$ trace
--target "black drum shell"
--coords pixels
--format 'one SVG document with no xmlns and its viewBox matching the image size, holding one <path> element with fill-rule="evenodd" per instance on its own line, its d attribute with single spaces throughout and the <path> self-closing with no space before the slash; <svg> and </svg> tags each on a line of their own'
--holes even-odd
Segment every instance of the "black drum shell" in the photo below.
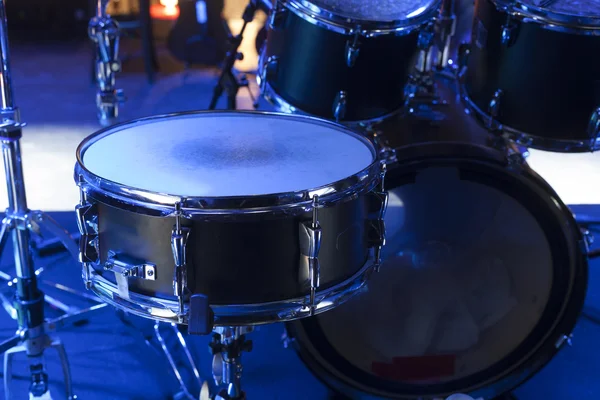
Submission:
<svg viewBox="0 0 600 400">
<path fill-rule="evenodd" d="M 588 124 L 594 110 L 600 106 L 600 58 L 592 56 L 600 51 L 600 40 L 599 36 L 562 32 L 544 28 L 540 23 L 511 20 L 516 27 L 512 36 L 513 43 L 507 46 L 501 43 L 502 29 L 507 20 L 507 13 L 498 9 L 490 0 L 477 0 L 475 4 L 473 30 L 467 69 L 464 77 L 465 89 L 472 102 L 485 113 L 489 113 L 489 104 L 498 89 L 502 90 L 498 117 L 494 118 L 505 126 L 533 136 L 550 140 L 588 141 L 595 138 L 588 133 Z"/>
<path fill-rule="evenodd" d="M 302 112 L 328 119 L 334 119 L 334 102 L 340 90 L 347 92 L 347 102 L 345 114 L 340 120 L 347 122 L 375 119 L 391 113 L 402 107 L 404 100 L 404 90 L 419 53 L 417 41 L 420 33 L 415 29 L 405 34 L 388 34 L 371 37 L 359 36 L 359 54 L 354 66 L 349 67 L 346 62 L 346 48 L 348 43 L 352 43 L 353 36 L 336 32 L 309 22 L 289 10 L 284 10 L 275 24 L 269 28 L 263 56 L 263 64 L 272 56 L 278 60 L 262 68 L 266 68 L 264 79 L 278 96 Z"/>
<path fill-rule="evenodd" d="M 188 287 L 193 294 L 199 293 L 207 296 L 211 305 L 255 304 L 287 300 L 307 295 L 310 289 L 305 258 L 301 258 L 299 243 L 299 224 L 304 221 L 310 221 L 312 214 L 308 213 L 297 216 L 262 218 L 250 215 L 239 215 L 227 221 L 185 220 L 185 225 L 191 229 L 187 247 Z M 150 216 L 111 206 L 94 199 L 98 206 L 98 217 L 100 265 L 104 265 L 109 250 L 156 264 L 156 280 L 129 278 L 129 291 L 135 293 L 158 298 L 175 300 L 173 293 L 173 283 L 175 267 L 171 245 L 171 234 L 176 218 Z M 348 279 L 361 270 L 370 255 L 367 243 L 368 194 L 362 194 L 320 209 L 318 215 L 322 230 L 322 242 L 319 255 L 320 265 L 320 290 L 325 289 Z M 96 271 L 114 283 L 114 274 L 104 271 Z"/>
<path fill-rule="evenodd" d="M 443 99 L 450 99 L 449 104 L 433 108 L 425 112 L 426 107 L 414 106 L 414 114 L 384 121 L 378 128 L 379 139 L 396 151 L 397 161 L 389 164 L 384 187 L 389 191 L 412 182 L 419 171 L 428 167 L 451 166 L 459 168 L 463 179 L 473 180 L 496 188 L 516 199 L 532 213 L 546 234 L 549 242 L 555 267 L 553 271 L 553 287 L 542 317 L 529 336 L 512 352 L 492 367 L 465 378 L 440 384 L 432 383 L 415 384 L 385 380 L 359 370 L 338 353 L 323 332 L 318 319 L 327 318 L 327 314 L 286 323 L 286 332 L 300 358 L 315 375 L 331 389 L 352 399 L 378 399 L 389 398 L 407 400 L 419 399 L 432 400 L 446 397 L 458 392 L 466 393 L 476 398 L 490 400 L 509 392 L 528 379 L 549 362 L 559 349 L 558 341 L 573 330 L 585 300 L 588 276 L 588 265 L 583 237 L 571 213 L 548 184 L 525 164 L 519 167 L 512 167 L 507 156 L 510 145 L 489 134 L 461 109 L 452 89 L 439 85 Z M 384 260 L 380 270 L 387 268 Z"/>
</svg>

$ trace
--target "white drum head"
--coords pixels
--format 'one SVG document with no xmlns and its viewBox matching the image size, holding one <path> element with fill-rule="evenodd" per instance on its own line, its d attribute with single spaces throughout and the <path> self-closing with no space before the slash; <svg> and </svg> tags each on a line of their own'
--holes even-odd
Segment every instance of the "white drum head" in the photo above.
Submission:
<svg viewBox="0 0 600 400">
<path fill-rule="evenodd" d="M 341 17 L 365 21 L 380 22 L 389 22 L 405 20 L 417 17 L 430 10 L 438 2 L 435 0 L 314 0 L 308 2 Z"/>
<path fill-rule="evenodd" d="M 322 187 L 355 175 L 373 163 L 375 158 L 373 150 L 365 141 L 341 127 L 310 118 L 256 113 L 217 113 L 191 114 L 153 119 L 120 126 L 93 141 L 82 153 L 83 166 L 100 178 L 142 190 L 185 197 L 217 197 L 250 196 L 295 192 Z"/>
</svg>

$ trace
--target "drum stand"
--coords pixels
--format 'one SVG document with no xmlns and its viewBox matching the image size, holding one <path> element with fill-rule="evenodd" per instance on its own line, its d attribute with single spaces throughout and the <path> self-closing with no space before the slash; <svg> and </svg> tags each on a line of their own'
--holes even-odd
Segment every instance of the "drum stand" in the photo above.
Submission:
<svg viewBox="0 0 600 400">
<path fill-rule="evenodd" d="M 214 88 L 212 97 L 208 110 L 214 110 L 220 97 L 225 93 L 227 101 L 227 110 L 237 110 L 237 104 L 236 98 L 240 88 L 246 87 L 253 102 L 253 108 L 258 109 L 258 102 L 250 89 L 248 80 L 246 75 L 244 74 L 238 79 L 233 72 L 235 60 L 243 60 L 243 55 L 238 49 L 243 39 L 243 34 L 248 23 L 253 21 L 255 13 L 259 6 L 257 0 L 251 0 L 247 6 L 243 14 L 243 25 L 238 35 L 229 34 L 228 40 L 230 48 L 226 55 L 218 82 Z"/>
<path fill-rule="evenodd" d="M 114 123 L 118 117 L 118 107 L 126 100 L 122 90 L 115 88 L 116 84 L 115 74 L 121 71 L 121 63 L 118 57 L 120 37 L 120 31 L 117 22 L 110 17 L 105 11 L 110 0 L 97 0 L 97 13 L 95 17 L 90 20 L 88 27 L 88 35 L 92 41 L 96 44 L 96 60 L 95 71 L 97 86 L 96 102 L 99 122 L 103 126 L 108 126 Z"/>
<path fill-rule="evenodd" d="M 214 330 L 213 340 L 209 345 L 210 350 L 213 355 L 213 378 L 218 387 L 216 395 L 212 398 L 215 400 L 246 400 L 246 394 L 242 391 L 241 386 L 242 367 L 241 358 L 243 352 L 250 352 L 252 349 L 252 341 L 246 339 L 246 334 L 254 330 L 250 327 L 216 327 Z"/>
<path fill-rule="evenodd" d="M 47 333 L 72 322 L 86 312 L 104 308 L 104 303 L 76 313 L 65 315 L 53 321 L 46 322 L 44 316 L 44 293 L 38 288 L 36 273 L 34 268 L 31 247 L 31 232 L 37 232 L 40 225 L 44 225 L 48 230 L 58 236 L 69 251 L 78 257 L 79 252 L 71 237 L 51 219 L 38 211 L 31 212 L 27 207 L 20 148 L 20 141 L 23 125 L 20 121 L 18 108 L 14 106 L 9 60 L 7 24 L 4 0 L 0 0 L 0 50 L 1 70 L 0 83 L 1 109 L 0 136 L 6 176 L 9 205 L 0 230 L 0 253 L 10 233 L 12 234 L 16 273 L 16 294 L 14 300 L 14 306 L 17 315 L 18 329 L 16 335 L 0 344 L 0 352 L 4 352 L 4 386 L 6 399 L 12 399 L 10 391 L 12 357 L 22 351 L 28 356 L 31 381 L 29 392 L 31 398 L 50 397 L 48 386 L 48 378 L 44 368 L 43 355 L 45 349 L 52 348 L 58 350 L 64 374 L 66 392 L 69 399 L 75 398 L 72 391 L 69 365 L 64 347 L 60 340 L 52 338 Z"/>
</svg>

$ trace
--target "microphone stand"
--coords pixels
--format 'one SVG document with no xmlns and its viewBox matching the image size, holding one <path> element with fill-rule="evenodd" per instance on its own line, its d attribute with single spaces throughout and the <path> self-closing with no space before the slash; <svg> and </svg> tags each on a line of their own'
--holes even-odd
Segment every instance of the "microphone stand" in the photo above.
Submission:
<svg viewBox="0 0 600 400">
<path fill-rule="evenodd" d="M 44 367 L 43 355 L 46 348 L 53 348 L 58 351 L 64 374 L 66 392 L 68 399 L 74 399 L 71 384 L 70 370 L 65 350 L 61 340 L 49 337 L 48 332 L 80 319 L 82 313 L 92 310 L 103 308 L 105 303 L 74 313 L 65 315 L 53 321 L 46 322 L 44 316 L 45 295 L 38 287 L 36 272 L 33 262 L 31 233 L 36 231 L 42 224 L 62 239 L 66 248 L 78 259 L 79 250 L 70 236 L 52 220 L 39 211 L 28 210 L 21 158 L 20 141 L 25 124 L 21 123 L 18 109 L 14 103 L 9 56 L 5 0 L 0 0 L 0 117 L 0 138 L 6 178 L 9 206 L 0 228 L 0 255 L 11 233 L 16 273 L 16 293 L 13 300 L 18 326 L 15 336 L 0 343 L 0 352 L 4 352 L 4 391 L 6 400 L 13 398 L 10 392 L 10 384 L 12 376 L 12 357 L 21 351 L 27 355 L 31 377 L 29 392 L 30 399 L 41 398 L 50 398 L 48 386 L 48 377 Z"/>
<path fill-rule="evenodd" d="M 106 12 L 106 8 L 110 0 L 98 0 L 97 5 L 97 15 L 91 19 L 88 26 L 88 35 L 92 41 L 96 44 L 96 64 L 95 71 L 97 86 L 96 104 L 99 122 L 103 126 L 108 126 L 115 123 L 118 117 L 118 107 L 126 100 L 122 90 L 115 88 L 116 84 L 115 74 L 121 71 L 121 63 L 118 57 L 120 37 L 120 30 L 117 22 L 110 17 Z"/>
<path fill-rule="evenodd" d="M 258 109 L 258 104 L 249 87 L 248 78 L 244 75 L 238 80 L 233 72 L 235 61 L 243 59 L 243 54 L 238 51 L 243 39 L 243 34 L 248 23 L 252 22 L 256 11 L 259 6 L 257 0 L 251 0 L 247 6 L 243 14 L 243 18 L 244 22 L 239 34 L 234 36 L 229 32 L 228 39 L 229 49 L 226 55 L 218 82 L 213 91 L 213 95 L 208 110 L 214 110 L 219 99 L 224 93 L 226 94 L 228 110 L 237 110 L 237 105 L 236 98 L 241 87 L 246 87 L 253 102 L 254 109 Z"/>
</svg>

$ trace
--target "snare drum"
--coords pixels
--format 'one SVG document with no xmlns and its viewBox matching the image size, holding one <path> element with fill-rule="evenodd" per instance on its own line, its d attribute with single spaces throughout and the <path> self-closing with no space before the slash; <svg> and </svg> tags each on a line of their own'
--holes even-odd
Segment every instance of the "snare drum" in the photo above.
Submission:
<svg viewBox="0 0 600 400">
<path fill-rule="evenodd" d="M 367 140 L 335 124 L 307 117 L 253 112 L 196 112 L 145 118 L 107 128 L 85 139 L 78 149 L 75 176 L 81 190 L 82 202 L 77 208 L 81 233 L 84 283 L 104 301 L 141 317 L 192 325 L 189 321 L 210 323 L 212 309 L 215 325 L 250 325 L 298 318 L 327 310 L 339 304 L 361 287 L 377 260 L 372 260 L 371 248 L 379 249 L 383 242 L 382 216 L 385 209 L 385 196 L 381 189 L 383 166 L 376 158 L 374 148 Z"/>
<path fill-rule="evenodd" d="M 382 2 L 359 0 L 278 0 L 271 13 L 267 41 L 261 54 L 258 77 L 263 95 L 280 111 L 304 113 L 345 122 L 369 121 L 381 118 L 398 110 L 404 103 L 404 90 L 421 49 L 428 49 L 432 42 L 433 36 L 431 22 L 439 11 L 440 0 L 421 0 L 415 1 L 393 0 Z"/>
<path fill-rule="evenodd" d="M 333 389 L 351 398 L 436 399 L 443 399 L 456 392 L 487 400 L 499 398 L 526 380 L 547 363 L 562 345 L 568 342 L 584 302 L 587 280 L 586 244 L 570 211 L 543 180 L 527 167 L 519 153 L 491 137 L 458 109 L 441 106 L 413 118 L 381 129 L 398 161 L 389 165 L 385 180 L 389 201 L 385 219 L 387 232 L 383 267 L 369 282 L 364 293 L 328 313 L 286 325 L 288 338 L 308 367 Z"/>
<path fill-rule="evenodd" d="M 600 58 L 592 56 L 600 51 L 600 4 L 593 2 L 583 2 L 572 0 L 557 0 L 546 8 L 538 6 L 539 0 L 504 1 L 498 0 L 480 0 L 476 2 L 472 38 L 464 80 L 464 91 L 466 103 L 480 121 L 492 129 L 501 131 L 509 138 L 524 146 L 545 150 L 563 152 L 590 151 L 600 148 Z"/>
</svg>

